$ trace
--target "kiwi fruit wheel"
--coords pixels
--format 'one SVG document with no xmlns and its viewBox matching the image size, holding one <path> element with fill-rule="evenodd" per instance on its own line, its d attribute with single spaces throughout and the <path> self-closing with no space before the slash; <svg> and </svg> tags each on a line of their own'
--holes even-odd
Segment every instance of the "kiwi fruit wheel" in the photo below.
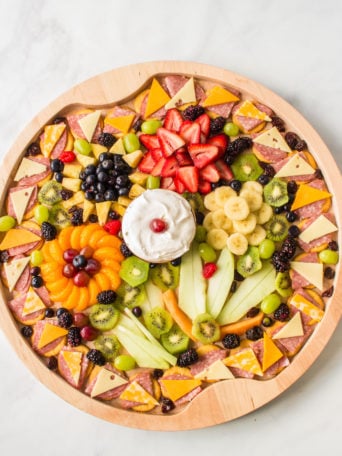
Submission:
<svg viewBox="0 0 342 456">
<path fill-rule="evenodd" d="M 96 349 L 99 350 L 103 354 L 107 361 L 111 361 L 117 356 L 119 351 L 121 347 L 119 341 L 115 335 L 101 335 L 95 339 L 94 344 Z"/>
<path fill-rule="evenodd" d="M 119 298 L 119 302 L 125 306 L 132 308 L 139 305 L 146 299 L 146 295 L 144 287 L 142 286 L 133 287 L 126 283 L 122 283 L 118 289 L 117 294 Z"/>
<path fill-rule="evenodd" d="M 149 273 L 149 263 L 146 262 L 135 256 L 130 256 L 124 260 L 121 264 L 120 277 L 132 287 L 136 287 L 142 284 L 147 281 Z"/>
<path fill-rule="evenodd" d="M 115 307 L 111 305 L 101 304 L 97 304 L 92 306 L 90 310 L 89 317 L 90 322 L 92 326 L 96 329 L 103 331 L 108 331 L 113 328 L 116 324 L 118 320 L 119 316 L 119 311 Z"/>
<path fill-rule="evenodd" d="M 204 313 L 199 315 L 193 320 L 192 331 L 193 336 L 199 341 L 205 344 L 212 343 L 220 339 L 220 328 L 218 324 L 215 320 L 209 313 Z"/>
<path fill-rule="evenodd" d="M 150 273 L 152 282 L 157 286 L 163 291 L 170 289 L 174 289 L 178 287 L 179 282 L 179 278 L 180 266 L 174 266 L 169 262 L 167 263 L 162 263 L 157 265 L 151 269 Z"/>
<path fill-rule="evenodd" d="M 187 350 L 189 343 L 190 339 L 177 325 L 173 325 L 171 329 L 166 333 L 161 335 L 161 342 L 163 346 L 169 353 L 174 354 L 178 354 Z"/>
<path fill-rule="evenodd" d="M 264 188 L 263 193 L 265 202 L 270 205 L 274 207 L 280 207 L 287 203 L 289 200 L 287 189 L 287 183 L 277 178 L 273 178 Z"/>
<path fill-rule="evenodd" d="M 169 332 L 172 326 L 173 322 L 171 315 L 166 310 L 158 306 L 154 308 L 149 312 L 145 313 L 144 317 L 144 321 L 147 328 L 151 333 L 155 337 L 159 339 L 161 335 L 165 334 Z"/>
<path fill-rule="evenodd" d="M 184 192 L 182 195 L 190 204 L 194 212 L 199 211 L 199 212 L 203 212 L 205 209 L 202 197 L 201 196 L 199 193 L 196 193 Z"/>
<path fill-rule="evenodd" d="M 56 227 L 60 229 L 66 228 L 67 227 L 71 225 L 71 220 L 69 215 L 67 211 L 61 206 L 57 204 L 50 209 L 49 218 L 49 222 Z"/>
<path fill-rule="evenodd" d="M 257 180 L 259 176 L 263 173 L 263 169 L 260 166 L 257 159 L 254 154 L 245 154 L 237 157 L 234 161 L 231 166 L 235 179 L 244 182 L 249 181 L 253 181 Z"/>
<path fill-rule="evenodd" d="M 283 297 L 289 297 L 293 292 L 292 288 L 291 287 L 292 283 L 288 272 L 278 272 L 276 276 L 275 283 L 275 288 L 279 295 Z"/>
<path fill-rule="evenodd" d="M 265 226 L 266 230 L 266 237 L 276 242 L 278 242 L 282 241 L 287 237 L 289 224 L 285 216 L 283 215 L 274 215 Z"/>
<path fill-rule="evenodd" d="M 253 274 L 262 268 L 262 263 L 260 259 L 259 251 L 258 247 L 249 246 L 245 254 L 240 256 L 237 261 L 237 272 L 245 278 Z"/>
<path fill-rule="evenodd" d="M 52 180 L 45 183 L 40 190 L 38 194 L 38 199 L 40 203 L 45 205 L 52 206 L 57 203 L 62 201 L 61 190 L 62 192 L 62 185 L 59 183 L 55 181 Z"/>
</svg>

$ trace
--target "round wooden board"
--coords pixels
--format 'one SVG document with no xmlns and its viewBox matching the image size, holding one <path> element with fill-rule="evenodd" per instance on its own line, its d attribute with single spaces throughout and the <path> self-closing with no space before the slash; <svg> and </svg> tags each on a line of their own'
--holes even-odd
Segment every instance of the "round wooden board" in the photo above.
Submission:
<svg viewBox="0 0 342 456">
<path fill-rule="evenodd" d="M 176 414 L 162 415 L 144 414 L 118 409 L 99 401 L 92 399 L 68 385 L 62 378 L 47 369 L 19 333 L 15 322 L 5 302 L 4 290 L 1 285 L 1 300 L 0 325 L 20 358 L 41 382 L 69 403 L 91 414 L 114 423 L 130 427 L 152 430 L 186 430 L 206 427 L 229 421 L 246 414 L 269 402 L 283 392 L 305 373 L 324 348 L 336 327 L 342 314 L 342 269 L 338 266 L 335 281 L 335 294 L 328 302 L 325 315 L 304 347 L 287 368 L 274 378 L 266 381 L 238 379 L 215 383 L 207 388 L 183 409 Z M 187 62 L 164 61 L 132 65 L 107 72 L 92 78 L 78 85 L 59 97 L 36 116 L 22 132 L 4 158 L 0 180 L 2 191 L 1 206 L 3 206 L 6 191 L 13 178 L 14 172 L 22 156 L 20 152 L 24 150 L 45 124 L 68 109 L 82 105 L 95 108 L 100 107 L 107 107 L 115 102 L 121 102 L 130 99 L 148 85 L 153 75 L 176 74 L 192 75 L 232 86 L 271 107 L 286 123 L 289 129 L 296 132 L 307 141 L 308 145 L 324 175 L 331 192 L 336 196 L 341 189 L 341 176 L 332 156 L 327 147 L 314 129 L 296 110 L 280 97 L 256 82 L 226 70 L 202 64 Z M 339 226 L 339 245 L 341 245 L 342 199 L 333 197 L 333 210 Z"/>
</svg>

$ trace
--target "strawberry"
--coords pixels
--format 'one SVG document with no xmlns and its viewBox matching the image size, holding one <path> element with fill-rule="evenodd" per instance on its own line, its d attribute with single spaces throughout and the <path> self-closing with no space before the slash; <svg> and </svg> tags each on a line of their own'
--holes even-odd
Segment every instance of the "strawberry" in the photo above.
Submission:
<svg viewBox="0 0 342 456">
<path fill-rule="evenodd" d="M 207 137 L 209 133 L 210 129 L 210 119 L 208 115 L 204 113 L 204 114 L 201 115 L 194 121 L 199 124 L 201 128 L 201 132 Z"/>
<path fill-rule="evenodd" d="M 198 187 L 198 191 L 202 194 L 207 194 L 211 192 L 212 190 L 210 182 L 201 180 L 200 179 Z"/>
<path fill-rule="evenodd" d="M 182 181 L 176 175 L 173 180 L 174 182 L 175 190 L 180 194 L 184 193 L 186 190 L 186 188 Z"/>
<path fill-rule="evenodd" d="M 163 157 L 163 153 L 161 149 L 162 148 L 155 148 L 150 150 L 151 154 L 155 162 L 157 163 L 159 159 Z"/>
<path fill-rule="evenodd" d="M 228 137 L 224 134 L 221 134 L 213 136 L 212 137 L 208 139 L 207 143 L 210 144 L 217 146 L 219 149 L 219 157 L 223 156 L 225 152 L 228 145 Z"/>
<path fill-rule="evenodd" d="M 159 148 L 160 146 L 158 138 L 156 135 L 142 134 L 139 137 L 139 141 L 149 150 L 156 148 Z"/>
<path fill-rule="evenodd" d="M 199 173 L 200 179 L 206 181 L 210 183 L 214 183 L 219 181 L 220 179 L 220 175 L 214 163 L 211 163 L 201 169 Z"/>
<path fill-rule="evenodd" d="M 165 177 L 161 179 L 161 181 L 160 188 L 169 190 L 174 191 L 176 191 L 176 187 L 174 181 L 175 180 L 171 177 Z"/>
<path fill-rule="evenodd" d="M 213 145 L 207 144 L 192 144 L 188 146 L 188 150 L 193 161 L 196 167 L 200 169 L 205 167 L 207 164 L 211 163 L 217 159 L 219 155 L 219 151 L 218 147 Z"/>
<path fill-rule="evenodd" d="M 163 167 L 165 164 L 167 159 L 164 157 L 163 157 L 158 160 L 153 168 L 150 173 L 151 175 L 156 176 L 161 176 L 161 172 Z"/>
<path fill-rule="evenodd" d="M 179 168 L 179 165 L 177 160 L 175 156 L 172 156 L 165 159 L 164 157 L 165 161 L 160 174 L 163 177 L 170 177 L 174 176 Z"/>
<path fill-rule="evenodd" d="M 167 111 L 166 115 L 164 120 L 163 127 L 171 131 L 179 132 L 182 124 L 183 123 L 183 119 L 180 113 L 176 108 L 172 108 Z"/>
<path fill-rule="evenodd" d="M 193 164 L 193 162 L 189 154 L 185 151 L 181 151 L 181 149 L 175 152 L 175 156 L 180 166 L 192 166 Z"/>
<path fill-rule="evenodd" d="M 221 178 L 227 181 L 228 181 L 234 178 L 233 174 L 229 166 L 221 159 L 220 159 L 215 162 L 215 164 Z"/>
<path fill-rule="evenodd" d="M 153 158 L 151 152 L 147 152 L 144 156 L 140 162 L 138 166 L 139 171 L 143 172 L 144 173 L 150 174 L 156 163 Z"/>
<path fill-rule="evenodd" d="M 171 155 L 177 150 L 185 144 L 184 140 L 177 134 L 168 130 L 164 128 L 160 127 L 157 132 L 157 135 L 159 139 L 160 145 L 162 149 L 164 156 L 167 157 Z"/>
<path fill-rule="evenodd" d="M 73 151 L 64 151 L 59 155 L 58 159 L 64 163 L 68 163 L 72 162 L 76 159 L 76 155 L 75 154 Z"/>
<path fill-rule="evenodd" d="M 199 175 L 198 169 L 194 166 L 186 166 L 179 168 L 179 169 L 176 175 L 179 180 L 183 183 L 187 190 L 193 193 L 194 193 L 198 191 Z"/>
<path fill-rule="evenodd" d="M 195 144 L 200 142 L 201 138 L 201 130 L 200 125 L 194 122 L 192 122 L 194 123 L 187 121 L 182 124 L 179 134 L 184 139 L 187 144 Z"/>
<path fill-rule="evenodd" d="M 108 221 L 103 227 L 107 232 L 113 235 L 117 235 L 121 229 L 121 221 L 119 220 L 110 220 L 112 221 Z"/>
</svg>

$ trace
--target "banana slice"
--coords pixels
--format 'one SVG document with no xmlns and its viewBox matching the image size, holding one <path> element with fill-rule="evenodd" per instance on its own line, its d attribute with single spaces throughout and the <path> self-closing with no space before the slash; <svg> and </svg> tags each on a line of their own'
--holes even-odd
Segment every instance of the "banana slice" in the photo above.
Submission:
<svg viewBox="0 0 342 456">
<path fill-rule="evenodd" d="M 204 198 L 204 205 L 208 210 L 212 211 L 216 210 L 220 208 L 217 203 L 216 200 L 215 192 L 210 192 L 212 193 L 208 193 Z"/>
<path fill-rule="evenodd" d="M 217 228 L 216 224 L 214 222 L 213 217 L 213 213 L 215 212 L 209 212 L 205 217 L 203 221 L 203 225 L 206 230 L 209 231 L 215 228 Z"/>
<path fill-rule="evenodd" d="M 254 246 L 258 246 L 266 237 L 266 233 L 265 229 L 261 226 L 257 224 L 254 230 L 251 234 L 247 235 L 248 244 Z"/>
<path fill-rule="evenodd" d="M 261 225 L 262 225 L 269 221 L 271 218 L 273 214 L 273 210 L 271 206 L 266 203 L 263 203 L 256 215 L 257 215 L 257 223 Z"/>
<path fill-rule="evenodd" d="M 261 194 L 263 194 L 263 186 L 259 183 L 255 181 L 246 181 L 242 186 L 241 190 L 247 190 Z"/>
<path fill-rule="evenodd" d="M 216 203 L 217 205 L 223 208 L 226 202 L 229 198 L 233 196 L 237 196 L 237 194 L 231 187 L 227 186 L 223 186 L 216 188 L 215 191 L 214 190 Z"/>
<path fill-rule="evenodd" d="M 224 206 L 224 211 L 227 216 L 232 220 L 243 220 L 247 218 L 250 212 L 249 206 L 246 200 L 246 199 L 243 198 L 239 196 L 233 196 L 227 200 Z"/>
<path fill-rule="evenodd" d="M 240 197 L 244 198 L 247 202 L 250 210 L 252 212 L 256 211 L 260 209 L 263 203 L 263 195 L 257 192 L 252 190 L 247 190 L 245 189 L 240 191 Z"/>
<path fill-rule="evenodd" d="M 242 255 L 247 252 L 248 247 L 248 243 L 247 239 L 243 234 L 239 233 L 234 233 L 228 237 L 226 244 L 228 248 L 231 252 L 232 253 L 236 255 Z"/>
<path fill-rule="evenodd" d="M 223 209 L 219 209 L 211 213 L 212 215 L 212 221 L 217 229 L 218 228 L 228 231 L 232 226 L 232 222 L 226 215 Z"/>
<path fill-rule="evenodd" d="M 255 229 L 257 221 L 256 215 L 252 213 L 250 213 L 247 217 L 246 219 L 239 221 L 241 220 L 233 220 L 233 224 L 234 230 L 236 233 L 240 233 L 246 235 L 252 233 Z"/>
<path fill-rule="evenodd" d="M 217 229 L 215 229 L 210 230 L 207 234 L 207 243 L 217 250 L 222 250 L 226 245 L 227 240 L 228 238 L 228 234 L 222 229 L 215 228 Z"/>
</svg>

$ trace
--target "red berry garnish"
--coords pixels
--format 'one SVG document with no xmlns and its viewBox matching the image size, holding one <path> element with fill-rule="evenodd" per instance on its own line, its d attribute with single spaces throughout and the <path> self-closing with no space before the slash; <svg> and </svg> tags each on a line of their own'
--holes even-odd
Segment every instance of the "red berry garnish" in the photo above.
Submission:
<svg viewBox="0 0 342 456">
<path fill-rule="evenodd" d="M 88 285 L 90 278 L 88 274 L 84 271 L 82 270 L 78 272 L 77 272 L 73 279 L 74 284 L 79 287 L 84 287 Z"/>
<path fill-rule="evenodd" d="M 98 332 L 96 329 L 91 326 L 85 326 L 81 329 L 80 333 L 82 338 L 87 341 L 91 341 L 95 340 L 98 334 Z"/>
<path fill-rule="evenodd" d="M 167 228 L 167 223 L 162 219 L 156 218 L 152 220 L 150 224 L 150 227 L 153 232 L 158 233 L 164 232 Z"/>
<path fill-rule="evenodd" d="M 64 151 L 59 155 L 58 159 L 64 163 L 68 163 L 72 162 L 76 159 L 76 155 L 75 154 L 73 151 Z"/>
<path fill-rule="evenodd" d="M 64 265 L 62 273 L 67 278 L 72 278 L 76 275 L 77 271 L 77 270 L 73 265 L 73 264 L 68 263 Z"/>
<path fill-rule="evenodd" d="M 205 263 L 203 267 L 202 273 L 204 278 L 208 279 L 212 277 L 217 270 L 217 265 L 214 263 Z"/>
<path fill-rule="evenodd" d="M 93 275 L 100 271 L 101 267 L 101 264 L 96 260 L 92 258 L 90 258 L 87 262 L 87 264 L 84 269 L 88 274 Z"/>
<path fill-rule="evenodd" d="M 117 235 L 121 229 L 121 221 L 119 220 L 110 220 L 112 221 L 108 221 L 104 226 L 104 229 L 109 233 L 113 235 Z"/>
<path fill-rule="evenodd" d="M 68 249 L 63 252 L 63 259 L 68 263 L 72 263 L 73 259 L 80 253 L 77 250 L 73 249 Z"/>
<path fill-rule="evenodd" d="M 80 250 L 80 255 L 83 255 L 86 259 L 90 259 L 94 253 L 94 249 L 88 245 Z"/>
<path fill-rule="evenodd" d="M 75 313 L 73 318 L 74 320 L 74 325 L 78 327 L 82 327 L 88 325 L 89 323 L 89 319 L 87 315 L 81 312 L 77 312 L 79 313 Z"/>
</svg>

